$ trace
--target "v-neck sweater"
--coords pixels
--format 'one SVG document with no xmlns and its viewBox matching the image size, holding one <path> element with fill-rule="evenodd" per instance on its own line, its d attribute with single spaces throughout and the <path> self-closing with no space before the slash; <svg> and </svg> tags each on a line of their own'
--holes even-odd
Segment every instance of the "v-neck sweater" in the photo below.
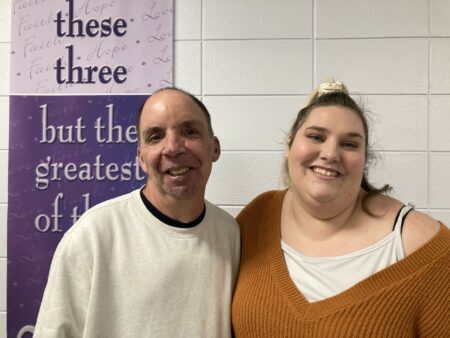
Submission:
<svg viewBox="0 0 450 338">
<path fill-rule="evenodd" d="M 365 279 L 338 295 L 313 303 L 309 303 L 295 285 L 289 275 L 281 247 L 281 209 L 286 190 L 266 192 L 254 199 L 238 216 L 237 220 L 240 225 L 242 246 L 240 270 L 232 306 L 232 321 L 236 338 L 285 337 L 448 337 L 450 332 L 449 300 L 450 290 L 450 230 L 442 223 L 438 233 L 426 244 L 405 258 Z"/>
</svg>

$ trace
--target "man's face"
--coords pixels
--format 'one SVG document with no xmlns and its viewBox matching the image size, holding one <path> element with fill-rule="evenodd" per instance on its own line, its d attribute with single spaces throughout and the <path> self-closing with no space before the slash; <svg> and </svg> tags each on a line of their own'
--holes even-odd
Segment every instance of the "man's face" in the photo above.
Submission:
<svg viewBox="0 0 450 338">
<path fill-rule="evenodd" d="M 212 164 L 220 157 L 220 147 L 218 139 L 209 133 L 206 117 L 200 107 L 189 97 L 183 93 L 169 89 L 157 93 L 149 98 L 144 106 L 140 120 L 140 128 L 138 152 L 138 156 L 141 168 L 148 176 L 145 192 L 150 201 L 157 207 L 170 205 L 174 202 L 188 199 L 195 203 L 203 204 L 206 185 L 211 172 Z"/>
</svg>

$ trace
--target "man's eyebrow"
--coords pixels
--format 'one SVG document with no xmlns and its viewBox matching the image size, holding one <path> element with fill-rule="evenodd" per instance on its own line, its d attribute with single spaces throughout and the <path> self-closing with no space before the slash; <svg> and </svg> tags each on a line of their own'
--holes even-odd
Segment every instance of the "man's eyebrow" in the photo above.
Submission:
<svg viewBox="0 0 450 338">
<path fill-rule="evenodd" d="M 143 133 L 144 137 L 145 137 L 154 133 L 157 133 L 163 131 L 163 128 L 159 127 L 155 127 L 157 126 L 153 127 L 149 127 L 143 130 Z"/>
<path fill-rule="evenodd" d="M 181 122 L 178 126 L 178 128 L 183 127 L 197 127 L 197 128 L 202 126 L 202 122 L 197 120 L 188 120 Z M 157 133 L 164 132 L 164 128 L 156 126 L 149 126 L 143 130 L 143 133 L 144 137 L 154 133 Z"/>
<path fill-rule="evenodd" d="M 326 128 L 318 126 L 310 126 L 305 130 L 310 130 L 310 129 L 326 133 L 330 131 Z M 356 132 L 347 132 L 346 135 L 353 138 L 357 138 L 364 139 L 364 138 L 360 133 Z"/>
<path fill-rule="evenodd" d="M 188 121 L 184 121 L 179 125 L 182 126 L 191 126 L 198 127 L 202 126 L 202 122 L 197 120 L 186 120 Z"/>
</svg>

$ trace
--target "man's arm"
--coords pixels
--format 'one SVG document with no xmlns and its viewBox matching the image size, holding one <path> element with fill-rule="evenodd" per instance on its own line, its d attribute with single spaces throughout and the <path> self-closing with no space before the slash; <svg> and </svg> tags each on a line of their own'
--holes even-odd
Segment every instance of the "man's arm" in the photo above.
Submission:
<svg viewBox="0 0 450 338">
<path fill-rule="evenodd" d="M 51 266 L 47 285 L 45 290 L 38 317 L 33 338 L 82 338 L 84 330 L 91 286 L 91 271 L 85 258 L 83 253 L 75 242 L 70 234 L 66 234 L 56 250 Z"/>
</svg>

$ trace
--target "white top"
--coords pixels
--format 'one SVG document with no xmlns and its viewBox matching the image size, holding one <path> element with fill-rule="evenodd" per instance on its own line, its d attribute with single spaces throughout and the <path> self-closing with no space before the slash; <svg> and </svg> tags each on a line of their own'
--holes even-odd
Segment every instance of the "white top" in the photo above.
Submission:
<svg viewBox="0 0 450 338">
<path fill-rule="evenodd" d="M 344 255 L 328 257 L 310 257 L 303 255 L 291 247 L 282 240 L 281 245 L 286 263 L 290 276 L 305 298 L 310 302 L 319 301 L 331 297 L 340 293 L 379 271 L 397 262 L 405 257 L 401 235 L 401 230 L 404 218 L 412 208 L 411 206 L 404 206 L 400 211 L 394 226 L 394 230 L 383 239 L 363 249 Z"/>
<path fill-rule="evenodd" d="M 141 198 L 139 190 L 108 201 L 89 209 L 64 236 L 55 253 L 33 338 L 62 338 L 187 337 L 231 337 L 230 310 L 232 294 L 238 270 L 240 251 L 239 227 L 232 217 L 220 209 L 207 202 L 204 219 L 195 227 L 184 229 L 169 226 L 156 218 L 148 211 Z"/>
</svg>

